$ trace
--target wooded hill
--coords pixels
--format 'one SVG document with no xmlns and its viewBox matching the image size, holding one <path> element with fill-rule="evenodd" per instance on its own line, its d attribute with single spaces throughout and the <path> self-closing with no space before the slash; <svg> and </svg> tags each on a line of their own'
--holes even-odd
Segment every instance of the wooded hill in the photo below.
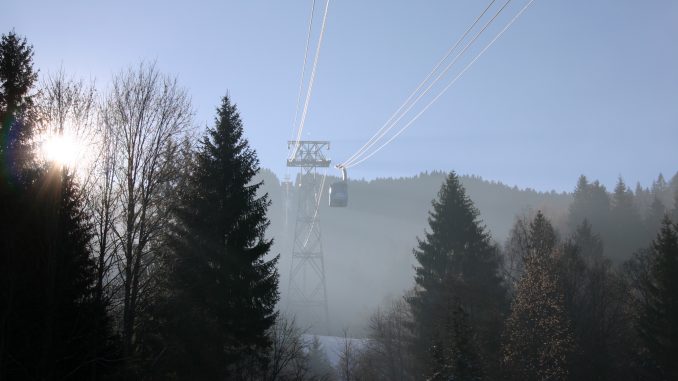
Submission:
<svg viewBox="0 0 678 381">
<path fill-rule="evenodd" d="M 446 176 L 444 172 L 423 172 L 413 177 L 367 180 L 349 180 L 349 205 L 345 208 L 329 208 L 326 188 L 320 205 L 319 216 L 321 225 L 329 306 L 333 333 L 338 334 L 345 328 L 349 328 L 358 336 L 376 308 L 393 298 L 399 298 L 404 291 L 412 287 L 415 261 L 412 250 L 417 244 L 417 237 L 422 237 L 427 224 L 428 211 Z M 477 176 L 463 175 L 460 179 L 498 246 L 502 248 L 517 217 L 531 216 L 539 210 L 552 221 L 555 228 L 563 235 L 568 236 L 581 221 L 573 221 L 580 213 L 576 211 L 572 217 L 570 211 L 580 205 L 581 201 L 574 203 L 577 185 L 574 192 L 542 192 L 485 180 Z M 297 204 L 294 187 L 290 187 L 289 206 L 285 225 L 285 189 L 278 177 L 271 171 L 263 170 L 259 176 L 265 182 L 261 190 L 271 195 L 272 205 L 268 213 L 272 223 L 268 233 L 276 241 L 272 253 L 281 253 L 279 268 L 281 277 L 281 308 L 285 310 L 291 251 Z M 624 195 L 630 193 L 641 224 L 652 214 L 651 206 L 656 195 L 666 212 L 673 209 L 673 199 L 678 187 L 678 172 L 668 183 L 661 174 L 651 187 L 638 186 L 633 193 L 626 186 Z M 656 232 L 645 232 L 645 226 L 638 226 L 642 231 L 624 253 L 605 253 L 618 262 L 629 258 L 632 251 L 647 246 Z M 606 192 L 608 198 L 598 202 L 600 210 L 606 210 L 608 215 L 615 205 L 614 193 Z M 599 232 L 594 222 L 593 231 L 601 233 L 603 239 L 613 240 L 614 232 Z M 609 216 L 592 215 L 588 216 L 589 221 L 609 220 Z M 328 175 L 325 186 L 339 179 Z M 592 214 L 596 208 L 581 205 Z M 615 242 L 603 242 L 608 247 L 616 247 Z M 603 187 L 594 182 L 589 187 Z M 646 225 L 655 225 L 648 221 Z"/>
</svg>

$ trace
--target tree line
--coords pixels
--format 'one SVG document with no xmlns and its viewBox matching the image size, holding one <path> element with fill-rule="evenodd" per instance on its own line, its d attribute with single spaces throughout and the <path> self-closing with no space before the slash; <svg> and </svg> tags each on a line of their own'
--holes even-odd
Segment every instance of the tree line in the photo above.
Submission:
<svg viewBox="0 0 678 381">
<path fill-rule="evenodd" d="M 451 172 L 432 205 L 428 220 L 429 227 L 414 251 L 417 263 L 414 288 L 400 300 L 375 313 L 371 319 L 369 339 L 365 347 L 350 353 L 353 365 L 347 379 L 364 380 L 493 380 L 497 379 L 518 380 L 667 380 L 678 379 L 678 330 L 678 202 L 671 209 L 652 207 L 642 225 L 632 194 L 620 179 L 611 198 L 599 183 L 590 184 L 582 175 L 575 191 L 568 222 L 577 224 L 566 237 L 540 212 L 518 217 L 504 246 L 494 243 L 457 175 Z M 650 242 L 622 261 L 630 247 L 648 236 L 647 226 L 655 226 Z M 636 221 L 635 230 L 630 229 L 629 221 Z M 595 220 L 602 215 L 608 219 Z"/>
</svg>

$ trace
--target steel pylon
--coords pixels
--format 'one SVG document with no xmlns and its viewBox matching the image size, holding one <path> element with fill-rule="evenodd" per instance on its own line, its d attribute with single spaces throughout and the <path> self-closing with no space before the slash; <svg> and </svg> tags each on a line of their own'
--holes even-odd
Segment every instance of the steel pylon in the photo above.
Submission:
<svg viewBox="0 0 678 381">
<path fill-rule="evenodd" d="M 287 166 L 301 168 L 295 185 L 298 197 L 298 204 L 292 248 L 291 263 L 288 290 L 288 307 L 295 312 L 298 323 L 305 327 L 309 326 L 311 330 L 317 333 L 330 333 L 324 261 L 319 212 L 319 207 L 322 196 L 322 176 L 317 173 L 317 168 L 324 168 L 329 167 L 331 161 L 324 156 L 330 145 L 328 141 L 289 141 L 288 147 L 293 153 L 287 161 Z"/>
</svg>

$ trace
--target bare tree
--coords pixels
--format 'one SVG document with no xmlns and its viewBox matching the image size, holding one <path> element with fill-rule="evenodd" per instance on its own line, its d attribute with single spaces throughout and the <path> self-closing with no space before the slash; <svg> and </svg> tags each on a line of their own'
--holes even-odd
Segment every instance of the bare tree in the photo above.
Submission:
<svg viewBox="0 0 678 381">
<path fill-rule="evenodd" d="M 113 269 L 119 244 L 112 234 L 118 211 L 117 204 L 116 172 L 118 140 L 112 129 L 106 128 L 104 115 L 106 108 L 98 104 L 96 88 L 93 81 L 88 82 L 67 76 L 62 68 L 54 74 L 48 74 L 42 82 L 37 104 L 40 124 L 40 141 L 44 144 L 51 139 L 66 138 L 72 143 L 68 148 L 73 150 L 71 164 L 65 168 L 72 171 L 76 176 L 80 190 L 83 194 L 87 210 L 92 219 L 92 251 L 96 265 L 96 277 L 95 294 L 98 301 L 106 305 L 110 305 L 110 295 L 115 291 L 108 288 L 117 275 Z"/>
<path fill-rule="evenodd" d="M 118 141 L 110 129 L 106 128 L 104 112 L 105 108 L 101 107 L 99 117 L 100 121 L 97 125 L 97 133 L 98 139 L 96 159 L 91 169 L 93 179 L 88 192 L 85 193 L 87 205 L 93 220 L 94 230 L 93 244 L 97 268 L 96 291 L 97 298 L 101 300 L 107 299 L 107 305 L 114 292 L 109 286 L 114 283 L 117 273 L 112 271 L 120 249 L 120 241 L 113 236 L 113 228 L 118 221 L 119 209 L 118 205 L 119 195 L 119 190 L 116 184 L 116 176 Z"/>
<path fill-rule="evenodd" d="M 357 379 L 388 380 L 414 380 L 413 358 L 410 350 L 413 338 L 411 328 L 412 318 L 409 306 L 403 299 L 394 301 L 386 310 L 379 310 L 370 318 L 370 330 L 369 339 L 357 357 L 357 365 L 355 373 Z"/>
<path fill-rule="evenodd" d="M 339 357 L 339 373 L 342 380 L 349 381 L 356 379 L 356 369 L 358 364 L 359 352 L 359 348 L 357 348 L 352 338 L 348 337 L 348 329 L 343 329 L 343 347 Z"/>
<path fill-rule="evenodd" d="M 283 315 L 279 315 L 270 331 L 271 341 L 271 349 L 269 369 L 267 379 L 271 380 L 286 379 L 293 379 L 297 380 L 304 379 L 308 372 L 308 368 L 305 350 L 305 346 L 302 337 L 303 331 L 296 326 L 295 318 L 289 319 Z"/>
<path fill-rule="evenodd" d="M 46 274 L 45 295 L 46 305 L 42 314 L 44 323 L 42 328 L 43 340 L 40 368 L 44 375 L 48 376 L 54 374 L 54 363 L 50 360 L 55 342 L 56 318 L 59 308 L 59 300 L 57 275 L 60 259 L 58 255 L 58 234 L 62 209 L 61 199 L 68 183 L 64 181 L 66 174 L 74 174 L 78 180 L 78 192 L 82 192 L 85 182 L 83 174 L 87 172 L 85 158 L 89 152 L 87 145 L 91 139 L 90 133 L 95 113 L 94 86 L 66 76 L 61 68 L 56 74 L 46 76 L 41 85 L 41 89 L 37 97 L 36 108 L 38 132 L 36 139 L 41 146 L 41 151 L 37 156 L 45 161 L 39 165 L 47 165 L 46 177 L 40 181 L 50 206 L 45 218 L 47 225 L 54 228 L 46 231 L 47 244 L 46 249 Z M 71 157 L 71 162 L 64 161 L 67 155 Z M 68 140 L 72 143 L 68 146 L 64 143 Z M 51 154 L 55 157 L 47 157 L 46 153 Z M 82 165 L 74 165 L 76 161 Z"/>
<path fill-rule="evenodd" d="M 68 148 L 75 151 L 68 154 L 72 157 L 72 163 L 65 168 L 74 172 L 78 177 L 79 187 L 84 188 L 90 183 L 89 172 L 95 153 L 97 104 L 96 106 L 96 90 L 93 81 L 88 82 L 68 76 L 62 68 L 55 73 L 46 75 L 42 81 L 36 102 L 38 121 L 38 143 L 42 143 L 55 138 L 67 137 L 73 140 L 73 144 Z"/>
<path fill-rule="evenodd" d="M 504 276 L 511 289 L 514 289 L 524 270 L 524 262 L 529 253 L 529 228 L 530 222 L 534 217 L 532 212 L 516 216 L 515 220 L 508 237 L 504 245 Z"/>
<path fill-rule="evenodd" d="M 178 175 L 174 158 L 180 147 L 179 141 L 190 129 L 192 117 L 190 101 L 184 89 L 179 87 L 175 78 L 161 75 L 154 65 L 142 62 L 135 68 L 130 68 L 114 76 L 112 88 L 105 102 L 102 122 L 111 140 L 108 149 L 115 153 L 107 165 L 114 170 L 104 186 L 107 190 L 109 207 L 118 208 L 120 221 L 110 221 L 102 223 L 112 230 L 122 253 L 117 269 L 121 284 L 123 353 L 127 356 L 133 355 L 137 324 L 137 317 L 144 298 L 153 281 L 152 270 L 158 255 L 159 240 L 168 223 L 167 200 L 163 198 L 166 191 L 165 186 L 175 180 Z"/>
</svg>

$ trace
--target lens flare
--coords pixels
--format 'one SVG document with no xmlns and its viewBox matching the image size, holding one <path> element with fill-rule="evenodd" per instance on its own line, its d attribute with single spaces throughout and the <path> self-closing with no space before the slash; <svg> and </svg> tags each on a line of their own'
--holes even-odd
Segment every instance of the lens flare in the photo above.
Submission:
<svg viewBox="0 0 678 381">
<path fill-rule="evenodd" d="M 55 135 L 45 140 L 42 146 L 43 153 L 46 160 L 64 166 L 73 166 L 78 156 L 79 149 L 79 145 L 75 139 L 67 135 Z"/>
</svg>

